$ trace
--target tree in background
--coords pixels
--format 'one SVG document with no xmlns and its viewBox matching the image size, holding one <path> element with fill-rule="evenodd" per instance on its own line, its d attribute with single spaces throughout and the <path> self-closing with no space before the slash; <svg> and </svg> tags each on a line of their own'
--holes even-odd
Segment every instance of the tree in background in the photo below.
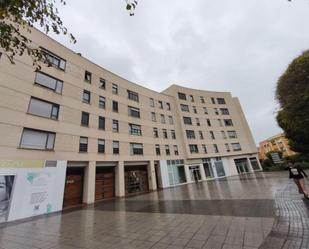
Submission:
<svg viewBox="0 0 309 249">
<path fill-rule="evenodd" d="M 278 99 L 281 109 L 277 115 L 277 120 L 279 125 L 284 131 L 286 136 L 290 142 L 290 147 L 295 151 L 304 154 L 309 154 L 309 51 L 306 51 L 300 56 L 293 60 L 283 75 L 279 79 L 277 84 L 276 97 Z"/>
<path fill-rule="evenodd" d="M 32 58 L 33 64 L 36 68 L 39 68 L 38 61 L 43 59 L 44 55 L 40 49 L 33 46 L 31 40 L 27 36 L 27 32 L 31 32 L 31 28 L 37 23 L 47 34 L 51 31 L 56 34 L 61 34 L 69 36 L 70 40 L 75 43 L 76 41 L 75 37 L 67 30 L 58 14 L 58 10 L 56 7 L 57 0 L 0 0 L 0 46 L 10 61 L 10 62 L 14 64 L 14 57 L 17 55 L 22 56 L 25 52 Z M 133 15 L 138 1 L 129 2 L 131 1 L 126 0 L 126 8 L 129 12 L 131 17 Z M 60 4 L 65 5 L 65 0 L 59 0 Z M 49 60 L 43 60 L 47 62 Z"/>
</svg>

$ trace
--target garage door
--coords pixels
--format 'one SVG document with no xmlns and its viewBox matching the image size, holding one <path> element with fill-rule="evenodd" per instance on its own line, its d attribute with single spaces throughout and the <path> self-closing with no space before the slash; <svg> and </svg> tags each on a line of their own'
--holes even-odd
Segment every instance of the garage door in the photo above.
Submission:
<svg viewBox="0 0 309 249">
<path fill-rule="evenodd" d="M 97 167 L 96 171 L 96 175 L 95 194 L 95 199 L 96 201 L 101 200 L 113 198 L 115 197 L 115 190 L 114 192 L 115 187 L 115 183 L 114 168 Z"/>
<path fill-rule="evenodd" d="M 82 204 L 83 192 L 83 180 L 84 168 L 67 168 L 66 180 L 65 184 L 64 197 L 63 207 L 66 208 L 75 206 L 80 205 Z"/>
</svg>

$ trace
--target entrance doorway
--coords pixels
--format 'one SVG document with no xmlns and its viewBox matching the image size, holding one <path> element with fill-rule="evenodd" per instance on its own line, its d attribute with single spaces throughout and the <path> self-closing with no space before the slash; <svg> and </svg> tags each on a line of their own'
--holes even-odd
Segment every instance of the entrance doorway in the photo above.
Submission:
<svg viewBox="0 0 309 249">
<path fill-rule="evenodd" d="M 200 170 L 199 166 L 189 166 L 189 169 L 191 173 L 191 180 L 193 181 L 197 181 L 201 180 L 201 177 Z"/>
<path fill-rule="evenodd" d="M 238 174 L 248 173 L 249 172 L 248 163 L 246 158 L 242 158 L 240 159 L 234 159 L 235 164 L 237 169 Z"/>
<path fill-rule="evenodd" d="M 83 184 L 84 172 L 84 168 L 80 167 L 68 167 L 67 170 L 66 175 L 65 186 L 64 195 L 63 208 L 67 208 L 76 206 L 82 204 L 83 194 Z"/>
<path fill-rule="evenodd" d="M 110 199 L 115 197 L 115 178 L 114 167 L 96 167 L 96 173 L 95 192 L 95 200 L 97 201 L 106 199 Z"/>
<path fill-rule="evenodd" d="M 147 165 L 143 166 L 125 166 L 125 188 L 126 194 L 127 196 L 142 193 L 148 192 L 149 191 L 148 180 Z"/>
<path fill-rule="evenodd" d="M 206 177 L 207 178 L 213 178 L 214 176 L 212 167 L 211 160 L 207 158 L 208 159 L 204 159 L 203 161 L 203 165 Z"/>
</svg>

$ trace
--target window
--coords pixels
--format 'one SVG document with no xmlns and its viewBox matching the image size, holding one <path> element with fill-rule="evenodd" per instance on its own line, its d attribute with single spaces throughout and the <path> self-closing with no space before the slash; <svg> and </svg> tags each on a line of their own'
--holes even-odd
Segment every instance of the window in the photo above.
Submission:
<svg viewBox="0 0 309 249">
<path fill-rule="evenodd" d="M 89 113 L 85 112 L 82 112 L 81 119 L 81 125 L 86 126 L 90 125 L 89 124 Z"/>
<path fill-rule="evenodd" d="M 128 90 L 127 89 L 128 99 L 138 102 L 139 102 L 139 97 L 138 93 Z"/>
<path fill-rule="evenodd" d="M 227 138 L 226 135 L 225 131 L 221 131 L 222 138 L 225 139 Z"/>
<path fill-rule="evenodd" d="M 176 139 L 176 137 L 175 130 L 171 130 L 171 135 L 172 139 Z"/>
<path fill-rule="evenodd" d="M 166 102 L 167 110 L 171 110 L 171 106 L 170 103 L 167 102 L 167 104 Z"/>
<path fill-rule="evenodd" d="M 105 109 L 106 106 L 105 97 L 101 96 L 99 96 L 99 108 L 104 109 Z"/>
<path fill-rule="evenodd" d="M 224 119 L 224 122 L 225 126 L 233 126 L 233 123 L 231 119 Z"/>
<path fill-rule="evenodd" d="M 164 114 L 160 114 L 161 122 L 163 124 L 165 124 L 166 123 Z"/>
<path fill-rule="evenodd" d="M 208 112 L 207 107 L 203 107 L 204 113 L 204 114 L 208 114 Z"/>
<path fill-rule="evenodd" d="M 118 102 L 116 101 L 112 101 L 112 106 L 113 112 L 118 112 Z"/>
<path fill-rule="evenodd" d="M 21 148 L 36 149 L 47 150 L 51 150 L 54 148 L 54 144 L 56 135 L 54 132 L 44 131 L 31 129 L 27 128 L 24 128 L 23 131 L 21 139 L 20 146 Z"/>
<path fill-rule="evenodd" d="M 229 138 L 232 139 L 237 138 L 237 134 L 236 131 L 227 131 Z"/>
<path fill-rule="evenodd" d="M 223 125 L 222 120 L 220 119 L 216 120 L 218 121 L 218 124 L 221 128 Z"/>
<path fill-rule="evenodd" d="M 171 125 L 173 125 L 174 124 L 173 119 L 173 117 L 172 116 L 168 116 L 170 126 Z"/>
<path fill-rule="evenodd" d="M 54 119 L 58 120 L 59 109 L 59 105 L 39 99 L 32 97 L 31 97 L 28 109 L 28 113 L 36 115 L 43 117 Z"/>
<path fill-rule="evenodd" d="M 184 112 L 189 112 L 189 106 L 184 104 L 180 104 L 181 110 Z"/>
<path fill-rule="evenodd" d="M 155 112 L 151 112 L 151 118 L 153 122 L 156 122 L 156 113 Z"/>
<path fill-rule="evenodd" d="M 202 148 L 205 155 L 206 154 L 208 153 L 207 148 L 205 144 L 202 144 Z"/>
<path fill-rule="evenodd" d="M 211 139 L 213 139 L 214 141 L 215 137 L 214 132 L 212 131 L 210 131 L 210 135 Z"/>
<path fill-rule="evenodd" d="M 169 145 L 165 145 L 165 149 L 166 155 L 170 155 L 170 150 Z"/>
<path fill-rule="evenodd" d="M 221 114 L 224 115 L 229 115 L 229 110 L 226 108 L 220 108 Z"/>
<path fill-rule="evenodd" d="M 161 155 L 160 149 L 160 145 L 158 143 L 157 145 L 156 143 L 155 148 L 156 155 Z"/>
<path fill-rule="evenodd" d="M 193 111 L 196 115 L 197 111 L 196 106 L 191 107 L 193 108 Z"/>
<path fill-rule="evenodd" d="M 154 101 L 153 97 L 152 99 L 151 97 L 149 100 L 150 107 L 154 107 L 155 106 Z"/>
<path fill-rule="evenodd" d="M 176 145 L 173 146 L 174 150 L 174 154 L 176 155 L 179 155 L 178 146 Z"/>
<path fill-rule="evenodd" d="M 87 152 L 88 150 L 88 138 L 86 137 L 80 137 L 79 148 L 79 152 Z"/>
<path fill-rule="evenodd" d="M 119 154 L 119 141 L 113 141 L 113 146 L 112 144 L 113 148 L 113 154 Z"/>
<path fill-rule="evenodd" d="M 186 130 L 186 135 L 187 139 L 195 139 L 195 137 L 196 139 L 195 134 L 194 130 Z"/>
<path fill-rule="evenodd" d="M 241 151 L 241 147 L 239 143 L 232 143 L 233 152 L 234 151 Z"/>
<path fill-rule="evenodd" d="M 214 112 L 216 115 L 220 115 L 219 114 L 218 108 L 214 108 Z"/>
<path fill-rule="evenodd" d="M 118 85 L 113 83 L 112 86 L 112 93 L 117 95 L 118 93 Z"/>
<path fill-rule="evenodd" d="M 211 125 L 211 123 L 210 119 L 206 119 L 207 124 L 210 128 Z"/>
<path fill-rule="evenodd" d="M 120 132 L 119 131 L 119 121 L 117 120 L 113 120 L 112 123 L 112 131 L 116 133 Z"/>
<path fill-rule="evenodd" d="M 91 76 L 92 76 L 90 72 L 86 71 L 85 72 L 84 79 L 86 82 L 91 83 Z"/>
<path fill-rule="evenodd" d="M 159 108 L 162 109 L 163 109 L 163 102 L 162 101 L 158 101 L 159 105 Z"/>
<path fill-rule="evenodd" d="M 194 102 L 194 98 L 193 95 L 190 95 L 190 98 L 191 102 Z"/>
<path fill-rule="evenodd" d="M 98 139 L 98 153 L 105 153 L 105 140 L 103 139 Z"/>
<path fill-rule="evenodd" d="M 141 126 L 136 124 L 129 124 L 129 134 L 134 135 L 141 136 L 142 134 Z"/>
<path fill-rule="evenodd" d="M 214 151 L 215 153 L 219 153 L 219 150 L 217 144 L 213 144 Z"/>
<path fill-rule="evenodd" d="M 211 98 L 211 102 L 212 104 L 216 104 L 215 100 L 212 96 Z"/>
<path fill-rule="evenodd" d="M 105 79 L 101 78 L 100 79 L 100 84 L 99 82 L 100 86 L 98 86 L 102 89 L 106 89 L 106 83 Z"/>
<path fill-rule="evenodd" d="M 196 118 L 196 125 L 199 126 L 200 126 L 200 122 L 199 118 Z"/>
<path fill-rule="evenodd" d="M 158 130 L 157 128 L 153 128 L 153 132 L 154 138 L 158 138 L 159 137 Z"/>
<path fill-rule="evenodd" d="M 163 129 L 163 136 L 166 140 L 168 138 L 167 131 L 166 129 Z"/>
<path fill-rule="evenodd" d="M 195 144 L 189 144 L 189 149 L 191 154 L 198 153 L 199 153 L 198 148 L 199 147 Z"/>
<path fill-rule="evenodd" d="M 205 103 L 205 100 L 203 96 L 200 96 L 200 99 L 201 103 Z"/>
<path fill-rule="evenodd" d="M 143 144 L 139 143 L 130 143 L 131 155 L 143 155 Z"/>
<path fill-rule="evenodd" d="M 128 115 L 132 117 L 139 118 L 140 118 L 140 111 L 139 109 L 134 107 L 128 106 Z"/>
<path fill-rule="evenodd" d="M 54 91 L 54 92 L 59 93 L 61 94 L 62 92 L 63 85 L 63 81 L 60 80 L 46 74 L 39 72 L 37 72 L 36 75 L 35 80 L 35 84 L 42 86 Z"/>
<path fill-rule="evenodd" d="M 189 117 L 183 117 L 184 124 L 191 125 L 192 125 L 192 119 Z"/>
<path fill-rule="evenodd" d="M 203 132 L 201 131 L 199 131 L 199 137 L 200 139 L 204 139 L 203 134 Z"/>
<path fill-rule="evenodd" d="M 98 123 L 99 121 L 98 127 L 99 125 L 99 129 L 105 130 L 105 118 L 101 116 L 99 116 Z"/>
<path fill-rule="evenodd" d="M 217 103 L 220 104 L 226 104 L 225 99 L 223 98 L 217 98 Z"/>
<path fill-rule="evenodd" d="M 85 103 L 90 104 L 90 102 L 91 96 L 89 91 L 85 90 L 83 92 L 82 101 Z"/>
<path fill-rule="evenodd" d="M 182 100 L 186 100 L 186 94 L 178 92 L 178 98 Z"/>
<path fill-rule="evenodd" d="M 46 49 L 42 49 L 42 51 L 45 57 L 46 61 L 52 65 L 53 66 L 60 69 L 65 70 L 66 65 L 66 61 L 58 56 L 49 51 L 45 50 Z"/>
<path fill-rule="evenodd" d="M 230 148 L 228 143 L 225 143 L 225 147 L 227 152 L 230 152 Z"/>
</svg>

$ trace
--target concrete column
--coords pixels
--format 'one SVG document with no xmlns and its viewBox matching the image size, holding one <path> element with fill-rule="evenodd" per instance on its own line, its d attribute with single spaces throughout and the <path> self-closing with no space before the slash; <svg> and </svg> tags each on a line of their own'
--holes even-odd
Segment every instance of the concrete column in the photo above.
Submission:
<svg viewBox="0 0 309 249">
<path fill-rule="evenodd" d="M 154 161 L 152 160 L 150 160 L 147 169 L 148 173 L 148 177 L 149 189 L 152 190 L 157 190 L 157 184 L 156 179 L 155 168 Z"/>
<path fill-rule="evenodd" d="M 204 181 L 206 180 L 206 176 L 204 168 L 202 162 L 199 166 L 199 168 L 201 176 L 201 180 Z"/>
<path fill-rule="evenodd" d="M 88 165 L 85 169 L 84 175 L 84 179 L 83 198 L 83 203 L 89 204 L 94 203 L 95 199 L 95 187 L 96 169 L 96 161 L 89 161 Z"/>
<path fill-rule="evenodd" d="M 115 175 L 116 179 L 115 180 L 116 184 L 115 188 L 116 192 L 116 196 L 119 197 L 124 197 L 125 195 L 125 186 L 124 165 L 124 161 L 119 161 L 117 166 L 115 170 Z"/>
<path fill-rule="evenodd" d="M 185 165 L 184 168 L 185 169 L 186 181 L 188 183 L 192 182 L 191 177 L 191 172 L 188 165 Z"/>
</svg>

